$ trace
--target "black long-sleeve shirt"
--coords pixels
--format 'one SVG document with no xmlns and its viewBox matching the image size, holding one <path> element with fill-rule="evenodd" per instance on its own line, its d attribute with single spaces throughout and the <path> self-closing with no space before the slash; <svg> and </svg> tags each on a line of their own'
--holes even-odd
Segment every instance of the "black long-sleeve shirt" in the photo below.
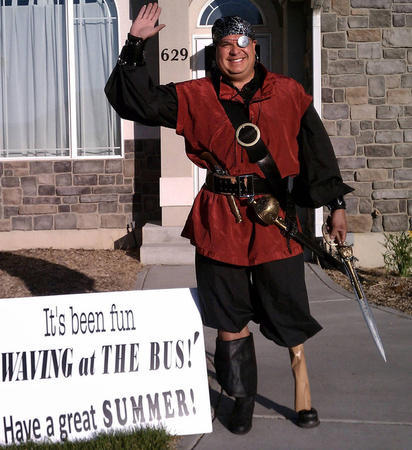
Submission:
<svg viewBox="0 0 412 450">
<path fill-rule="evenodd" d="M 334 199 L 353 190 L 343 183 L 330 139 L 312 103 L 301 118 L 300 131 L 297 137 L 299 144 L 299 156 L 301 171 L 295 179 L 292 194 L 297 204 L 301 206 L 314 207 L 325 205 Z M 163 85 L 155 85 L 147 71 L 146 64 L 139 65 L 117 64 L 112 73 L 106 85 L 105 92 L 111 105 L 123 119 L 131 120 L 150 126 L 163 126 L 176 129 L 178 106 L 178 99 L 174 83 Z M 255 78 L 245 86 L 240 93 L 246 101 L 251 98 L 259 87 L 261 72 L 257 69 Z"/>
</svg>

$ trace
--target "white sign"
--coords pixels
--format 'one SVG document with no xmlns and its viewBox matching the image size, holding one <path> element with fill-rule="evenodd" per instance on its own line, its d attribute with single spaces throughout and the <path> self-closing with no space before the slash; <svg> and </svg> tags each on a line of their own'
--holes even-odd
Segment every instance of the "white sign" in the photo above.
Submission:
<svg viewBox="0 0 412 450">
<path fill-rule="evenodd" d="M 188 289 L 116 292 L 12 299 L 1 299 L 0 304 L 0 442 L 6 444 L 45 439 L 53 441 L 81 439 L 89 437 L 98 432 L 161 425 L 172 434 L 180 435 L 212 432 L 210 406 L 202 325 L 194 299 L 197 291 Z"/>
</svg>

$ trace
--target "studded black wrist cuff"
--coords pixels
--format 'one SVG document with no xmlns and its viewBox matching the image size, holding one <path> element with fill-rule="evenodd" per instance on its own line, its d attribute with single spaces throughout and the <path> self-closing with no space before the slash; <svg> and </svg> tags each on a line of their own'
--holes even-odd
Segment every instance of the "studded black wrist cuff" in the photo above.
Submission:
<svg viewBox="0 0 412 450">
<path fill-rule="evenodd" d="M 338 197 L 331 201 L 326 205 L 332 213 L 333 211 L 340 209 L 346 209 L 346 204 L 344 199 L 343 196 L 338 196 Z"/>
<path fill-rule="evenodd" d="M 138 37 L 128 34 L 128 38 L 125 43 L 118 59 L 118 64 L 122 65 L 135 66 L 140 66 L 145 64 L 144 56 L 144 48 L 145 42 L 142 38 Z"/>
</svg>

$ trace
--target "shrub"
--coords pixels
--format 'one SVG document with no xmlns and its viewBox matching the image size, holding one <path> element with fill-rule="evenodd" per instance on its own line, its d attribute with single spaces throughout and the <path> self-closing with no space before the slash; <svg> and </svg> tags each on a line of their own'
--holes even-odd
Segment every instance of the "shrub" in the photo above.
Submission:
<svg viewBox="0 0 412 450">
<path fill-rule="evenodd" d="M 412 231 L 407 232 L 403 232 L 399 234 L 385 234 L 385 239 L 384 246 L 386 250 L 383 256 L 386 269 L 390 271 L 394 271 L 398 275 L 406 277 L 411 276 L 412 272 Z"/>
</svg>

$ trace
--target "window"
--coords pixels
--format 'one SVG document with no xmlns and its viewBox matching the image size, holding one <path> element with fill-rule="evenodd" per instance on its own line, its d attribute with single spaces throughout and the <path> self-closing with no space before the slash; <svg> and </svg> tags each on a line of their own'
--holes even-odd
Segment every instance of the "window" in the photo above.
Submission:
<svg viewBox="0 0 412 450">
<path fill-rule="evenodd" d="M 29 157 L 90 157 L 120 155 L 120 120 L 106 100 L 103 89 L 106 81 L 115 64 L 118 53 L 118 28 L 116 6 L 112 0 L 0 0 L 0 47 L 1 51 L 0 72 L 0 157 L 12 158 Z"/>
<path fill-rule="evenodd" d="M 212 26 L 215 21 L 216 20 L 221 17 L 228 16 L 237 15 L 247 20 L 254 25 L 263 24 L 263 19 L 257 7 L 247 0 L 213 0 L 208 5 L 203 12 L 200 19 L 199 25 L 204 26 Z"/>
</svg>

